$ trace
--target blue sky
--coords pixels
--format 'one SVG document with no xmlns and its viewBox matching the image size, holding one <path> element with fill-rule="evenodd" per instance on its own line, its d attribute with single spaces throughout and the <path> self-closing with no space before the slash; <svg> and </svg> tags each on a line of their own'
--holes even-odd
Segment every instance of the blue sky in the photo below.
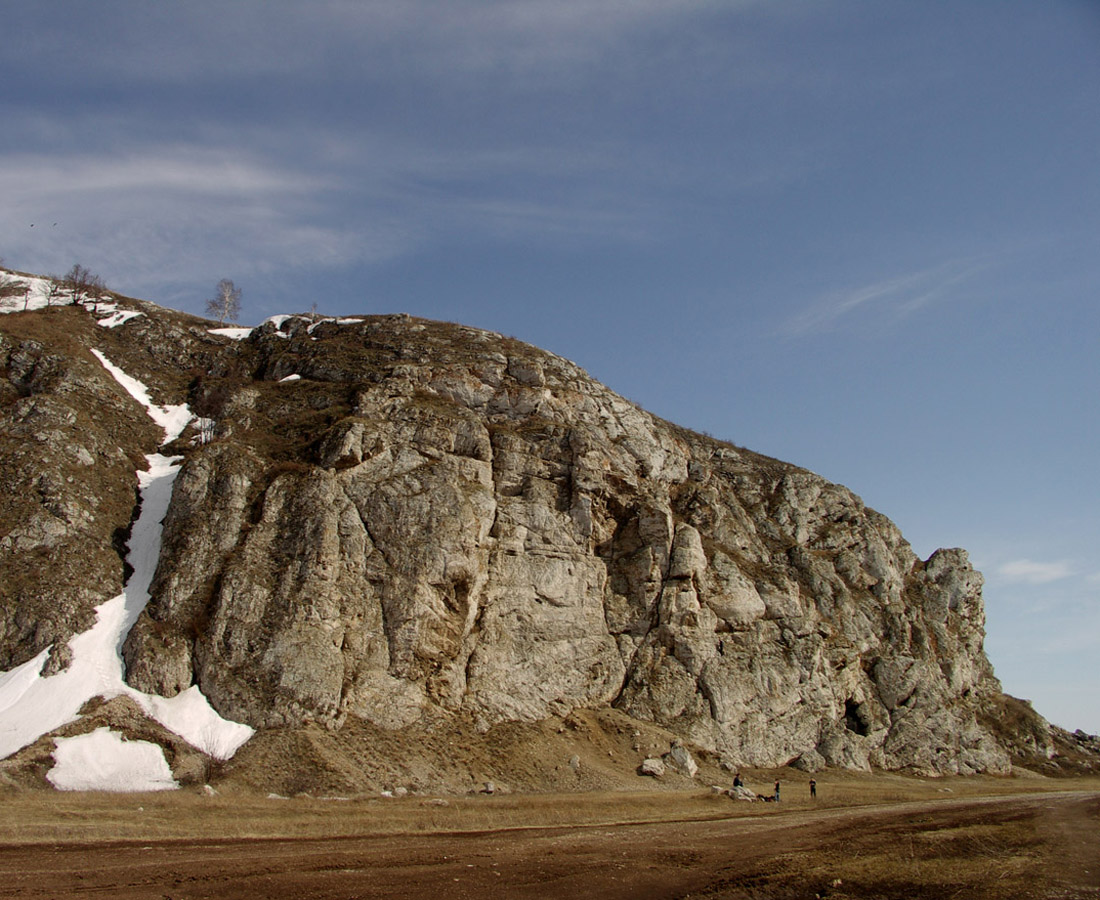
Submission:
<svg viewBox="0 0 1100 900">
<path fill-rule="evenodd" d="M 848 487 L 896 521 L 922 557 L 942 546 L 964 546 L 987 577 L 988 652 L 1005 687 L 1060 725 L 1100 733 L 1100 397 L 1100 4 L 1089 0 L 585 0 L 173 3 L 41 1 L 6 5 L 0 105 L 0 254 L 10 267 L 50 274 L 81 261 L 116 290 L 196 313 L 222 277 L 243 288 L 243 323 L 316 305 L 323 314 L 401 311 L 503 331 L 570 358 L 616 390 L 665 418 L 809 468 Z"/>
</svg>

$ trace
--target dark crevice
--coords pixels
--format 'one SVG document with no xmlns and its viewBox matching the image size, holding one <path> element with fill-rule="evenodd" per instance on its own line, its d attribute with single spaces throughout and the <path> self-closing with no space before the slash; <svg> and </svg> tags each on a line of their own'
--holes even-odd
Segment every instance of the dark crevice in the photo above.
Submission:
<svg viewBox="0 0 1100 900">
<path fill-rule="evenodd" d="M 859 707 L 859 704 L 855 703 L 853 699 L 849 698 L 845 703 L 844 725 L 850 731 L 861 736 L 867 736 L 870 731 L 869 725 Z"/>
<path fill-rule="evenodd" d="M 133 567 L 128 563 L 129 543 L 134 524 L 140 515 L 142 502 L 141 491 L 134 488 L 135 500 L 131 513 L 131 518 L 126 525 L 115 528 L 112 534 L 111 542 L 113 550 L 120 558 L 123 568 L 122 583 L 124 587 L 128 583 L 133 573 Z"/>
</svg>

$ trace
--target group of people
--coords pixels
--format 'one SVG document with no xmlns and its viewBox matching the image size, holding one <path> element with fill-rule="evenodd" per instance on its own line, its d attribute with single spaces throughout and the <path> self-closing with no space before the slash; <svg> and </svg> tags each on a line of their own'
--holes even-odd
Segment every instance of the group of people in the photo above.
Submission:
<svg viewBox="0 0 1100 900">
<path fill-rule="evenodd" d="M 774 786 L 774 792 L 771 798 L 768 798 L 761 795 L 761 799 L 769 799 L 776 803 L 780 802 L 781 784 L 779 780 L 776 780 Z M 745 786 L 743 780 L 739 772 L 734 774 L 733 787 L 735 789 Z M 816 780 L 811 778 L 809 782 L 810 799 L 816 799 Z"/>
</svg>

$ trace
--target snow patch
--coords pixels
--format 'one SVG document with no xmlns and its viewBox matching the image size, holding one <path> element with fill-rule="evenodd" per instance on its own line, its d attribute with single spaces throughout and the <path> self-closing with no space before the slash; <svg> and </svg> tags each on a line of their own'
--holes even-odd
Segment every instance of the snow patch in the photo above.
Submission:
<svg viewBox="0 0 1100 900">
<path fill-rule="evenodd" d="M 4 715 L 30 688 L 37 679 L 50 653 L 48 646 L 35 657 L 23 664 L 0 674 L 0 716 Z M 0 758 L 4 757 L 3 746 L 3 723 L 0 723 Z"/>
<path fill-rule="evenodd" d="M 0 270 L 0 282 L 16 282 L 25 285 L 23 295 L 12 296 L 0 298 L 0 313 L 8 313 L 41 309 L 48 305 L 49 289 L 52 282 L 48 279 L 29 276 L 17 275 L 6 270 Z M 53 302 L 58 305 L 67 301 L 54 298 Z"/>
<path fill-rule="evenodd" d="M 139 701 L 149 716 L 208 755 L 218 759 L 229 759 L 255 733 L 251 727 L 224 719 L 215 712 L 197 684 L 171 698 L 148 694 L 139 694 Z"/>
<path fill-rule="evenodd" d="M 161 746 L 145 741 L 126 741 L 118 734 L 105 727 L 101 727 L 90 733 L 69 738 L 56 738 L 53 756 L 55 764 L 46 777 L 58 790 L 130 792 L 171 790 L 179 788 L 166 761 Z"/>
<path fill-rule="evenodd" d="M 50 677 L 39 676 L 48 654 L 48 649 L 21 666 L 0 675 L 0 758 L 6 757 L 51 731 L 79 718 L 79 710 L 89 698 L 125 695 L 135 700 L 147 714 L 209 755 L 228 759 L 254 732 L 250 727 L 223 719 L 209 704 L 196 686 L 171 700 L 135 690 L 125 683 L 121 648 L 136 619 L 149 600 L 149 589 L 159 556 L 162 526 L 178 469 L 178 458 L 149 454 L 150 471 L 138 473 L 141 502 L 140 514 L 132 529 L 127 560 L 134 570 L 122 593 L 96 607 L 97 621 L 90 630 L 74 636 L 69 642 L 73 660 L 66 669 Z"/>
<path fill-rule="evenodd" d="M 149 471 L 137 473 L 141 499 L 139 515 L 132 528 L 127 559 L 133 571 L 121 594 L 96 607 L 97 619 L 93 627 L 69 640 L 73 660 L 65 670 L 48 677 L 40 676 L 50 648 L 18 667 L 0 674 L 0 760 L 54 730 L 79 718 L 79 711 L 86 701 L 99 695 L 107 699 L 121 695 L 129 696 L 150 716 L 210 756 L 227 759 L 255 732 L 248 726 L 223 719 L 210 705 L 196 685 L 172 699 L 139 692 L 125 683 L 121 649 L 132 626 L 149 599 L 149 590 L 160 553 L 162 527 L 179 467 L 179 457 L 148 454 Z M 166 442 L 175 438 L 192 418 L 186 405 L 163 407 L 152 404 L 145 386 L 92 350 L 104 366 L 165 430 Z"/>
<path fill-rule="evenodd" d="M 301 314 L 280 314 L 266 318 L 262 324 L 270 324 L 274 326 L 275 334 L 282 337 L 290 337 L 282 329 L 286 322 L 294 319 L 309 321 L 306 331 L 307 335 L 312 335 L 315 329 L 324 323 L 332 323 L 342 326 L 347 325 L 360 324 L 366 320 L 360 317 L 317 317 Z"/>
<path fill-rule="evenodd" d="M 55 287 L 51 297 L 51 289 L 56 284 L 52 279 L 39 277 L 18 275 L 7 270 L 0 269 L 0 283 L 13 282 L 23 285 L 23 294 L 0 298 L 0 314 L 43 309 L 49 306 L 72 305 L 72 293 Z M 81 304 L 82 308 L 96 316 L 98 325 L 109 328 L 115 328 L 136 317 L 143 315 L 140 311 L 120 308 L 116 302 L 103 301 L 93 304 L 86 301 Z"/>
<path fill-rule="evenodd" d="M 132 310 L 121 310 L 116 308 L 114 311 L 105 310 L 103 304 L 101 304 L 101 311 L 108 311 L 108 315 L 98 320 L 97 324 L 103 327 L 113 329 L 123 324 L 133 318 L 144 315 L 140 311 Z"/>
<path fill-rule="evenodd" d="M 237 340 L 243 340 L 248 338 L 254 329 L 249 327 L 223 327 L 207 330 L 209 334 L 221 336 Z"/>
<path fill-rule="evenodd" d="M 194 417 L 186 404 L 159 406 L 153 403 L 146 387 L 142 383 L 111 363 L 99 350 L 93 349 L 92 353 L 124 389 L 144 407 L 150 418 L 164 429 L 165 435 L 164 443 L 168 443 L 178 437 Z"/>
</svg>

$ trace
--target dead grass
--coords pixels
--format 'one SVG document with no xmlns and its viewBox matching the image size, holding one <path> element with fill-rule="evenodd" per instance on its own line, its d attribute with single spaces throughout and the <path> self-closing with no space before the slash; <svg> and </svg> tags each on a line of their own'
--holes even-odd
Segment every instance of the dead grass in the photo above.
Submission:
<svg viewBox="0 0 1100 900">
<path fill-rule="evenodd" d="M 136 840 L 164 840 L 286 838 L 333 838 L 383 834 L 474 832 L 531 827 L 598 825 L 725 817 L 734 812 L 729 801 L 719 805 L 699 791 L 684 795 L 621 793 L 574 795 L 502 795 L 453 798 L 414 796 L 401 798 L 283 797 L 231 794 L 208 796 L 197 790 L 144 794 L 120 795 L 29 792 L 5 796 L 0 802 L 4 814 L 0 829 L 0 845 L 52 842 L 102 842 Z M 737 810 L 748 815 L 758 811 L 745 806 Z"/>
<path fill-rule="evenodd" d="M 459 833 L 561 826 L 582 827 L 773 816 L 862 806 L 891 806 L 905 802 L 1005 796 L 1013 793 L 1100 789 L 1100 779 L 959 779 L 949 794 L 918 778 L 899 789 L 895 775 L 845 775 L 819 778 L 819 801 L 804 799 L 779 804 L 735 802 L 707 791 L 652 791 L 443 796 L 275 797 L 236 790 L 211 796 L 199 788 L 170 792 L 123 795 L 29 791 L 0 793 L 0 845 L 166 840 L 288 838 L 334 838 L 408 834 Z M 910 868 L 926 869 L 934 858 L 945 873 L 954 866 L 974 866 L 974 860 L 1010 861 L 1014 853 L 1026 859 L 1029 838 L 1006 825 L 995 828 L 974 820 L 949 831 L 938 830 L 910 839 L 902 854 L 873 849 L 885 835 L 878 831 L 865 853 L 854 836 L 845 850 L 869 872 L 903 871 L 911 879 Z"/>
<path fill-rule="evenodd" d="M 801 881 L 824 886 L 823 896 L 892 898 L 970 896 L 989 898 L 1020 897 L 1021 884 L 1026 884 L 1043 859 L 1042 844 L 1032 816 L 1010 815 L 1006 820 L 998 817 L 991 821 L 944 824 L 918 818 L 901 826 L 862 833 L 846 830 L 839 836 L 844 848 L 839 853 L 835 846 L 800 856 L 797 869 Z"/>
</svg>

